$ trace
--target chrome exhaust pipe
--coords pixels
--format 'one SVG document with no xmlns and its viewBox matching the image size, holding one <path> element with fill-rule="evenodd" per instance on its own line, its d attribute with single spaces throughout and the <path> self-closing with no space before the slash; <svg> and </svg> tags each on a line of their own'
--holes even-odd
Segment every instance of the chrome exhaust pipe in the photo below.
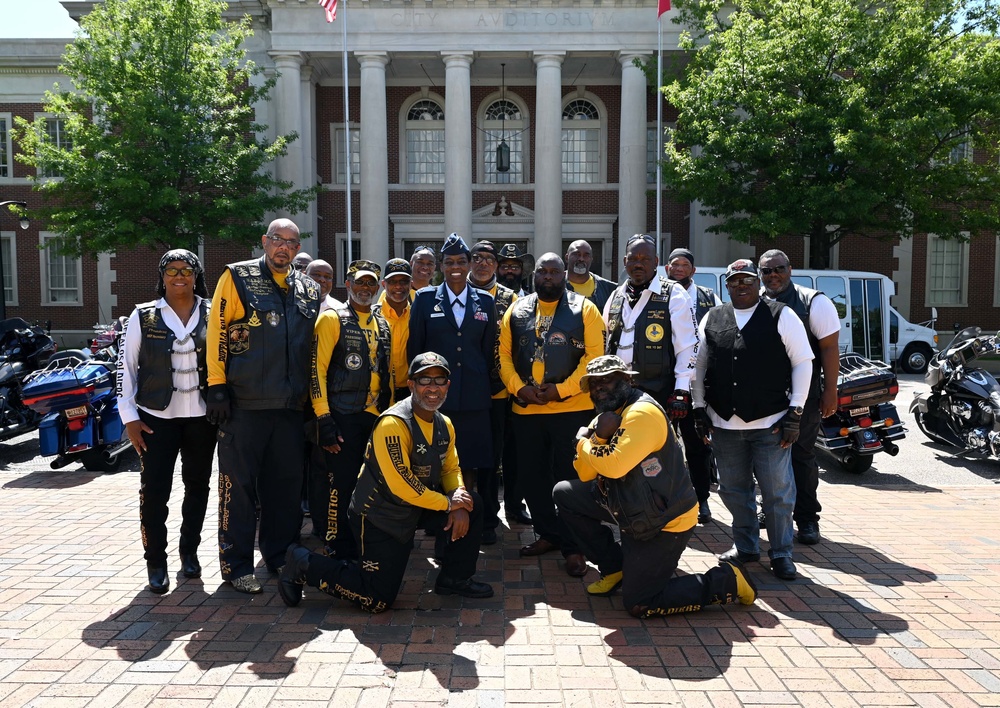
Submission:
<svg viewBox="0 0 1000 708">
<path fill-rule="evenodd" d="M 896 456 L 899 452 L 899 447 L 893 442 L 888 440 L 884 440 L 883 445 L 884 451 L 891 456 Z"/>
</svg>

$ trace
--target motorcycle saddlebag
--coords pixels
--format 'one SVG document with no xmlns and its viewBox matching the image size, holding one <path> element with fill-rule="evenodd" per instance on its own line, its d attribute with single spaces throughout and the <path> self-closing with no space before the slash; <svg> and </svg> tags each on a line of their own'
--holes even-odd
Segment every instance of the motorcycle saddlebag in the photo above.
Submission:
<svg viewBox="0 0 1000 708">
<path fill-rule="evenodd" d="M 39 426 L 40 455 L 49 456 L 59 454 L 60 414 L 57 412 L 47 414 L 43 419 Z"/>
<path fill-rule="evenodd" d="M 101 413 L 101 437 L 104 444 L 111 445 L 120 441 L 123 437 L 125 429 L 118 412 L 117 398 L 112 398 L 110 404 L 105 406 Z"/>
<path fill-rule="evenodd" d="M 850 378 L 841 377 L 838 387 L 839 408 L 848 409 L 879 405 L 893 401 L 898 391 L 898 383 L 895 375 L 889 369 L 870 368 L 862 375 Z M 850 397 L 849 403 L 843 399 Z"/>
<path fill-rule="evenodd" d="M 114 389 L 113 371 L 105 363 L 89 361 L 73 366 L 43 369 L 29 376 L 23 388 L 23 403 L 35 411 L 43 414 L 86 405 L 96 398 L 106 395 Z"/>
</svg>

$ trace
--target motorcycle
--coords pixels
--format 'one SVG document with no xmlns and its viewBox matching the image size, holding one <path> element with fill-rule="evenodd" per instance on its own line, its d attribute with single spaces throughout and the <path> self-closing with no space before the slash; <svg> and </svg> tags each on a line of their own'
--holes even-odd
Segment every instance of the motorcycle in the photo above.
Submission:
<svg viewBox="0 0 1000 708">
<path fill-rule="evenodd" d="M 56 357 L 43 369 L 32 374 L 24 383 L 25 404 L 44 417 L 39 424 L 40 451 L 42 455 L 57 455 L 50 465 L 55 470 L 79 460 L 88 471 L 115 472 L 120 468 L 120 454 L 131 448 L 118 412 L 115 378 L 117 353 L 121 331 L 120 321 L 111 325 L 95 327 L 95 339 L 89 349 L 75 350 L 71 356 Z"/>
<path fill-rule="evenodd" d="M 995 336 L 982 336 L 980 327 L 968 327 L 957 333 L 951 342 L 932 359 L 925 377 L 925 383 L 931 388 L 915 397 L 910 409 L 920 430 L 930 439 L 959 449 L 955 456 L 971 455 L 1000 457 L 1000 384 L 994 376 L 981 368 L 970 366 L 977 358 L 998 352 L 998 342 Z"/>
<path fill-rule="evenodd" d="M 0 322 L 0 441 L 13 438 L 36 429 L 42 417 L 23 403 L 23 386 L 25 378 L 31 373 L 47 363 L 58 347 L 49 334 L 49 329 L 36 324 L 32 325 L 20 318 L 10 318 Z"/>
<path fill-rule="evenodd" d="M 899 389 L 897 378 L 888 365 L 880 361 L 870 360 L 856 353 L 845 353 L 840 356 L 837 395 L 837 410 L 833 415 L 822 420 L 816 446 L 829 452 L 839 459 L 846 471 L 860 475 L 872 466 L 874 455 L 883 451 L 894 457 L 900 451 L 895 441 L 903 438 L 907 432 L 893 403 Z"/>
</svg>

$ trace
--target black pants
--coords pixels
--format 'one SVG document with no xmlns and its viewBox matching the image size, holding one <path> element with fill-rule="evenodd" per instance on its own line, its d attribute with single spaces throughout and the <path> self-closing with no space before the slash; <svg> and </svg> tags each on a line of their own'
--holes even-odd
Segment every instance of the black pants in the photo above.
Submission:
<svg viewBox="0 0 1000 708">
<path fill-rule="evenodd" d="M 806 522 L 817 522 L 822 508 L 818 499 L 818 486 L 819 478 L 815 447 L 821 421 L 820 403 L 818 399 L 811 399 L 806 402 L 800 425 L 800 436 L 791 449 L 793 471 L 796 485 L 796 498 L 793 517 L 797 525 Z"/>
<path fill-rule="evenodd" d="M 389 609 L 397 597 L 414 544 L 412 539 L 404 543 L 372 524 L 367 517 L 350 514 L 350 522 L 362 553 L 359 560 L 343 560 L 314 553 L 310 555 L 307 583 L 331 595 L 353 602 L 366 611 L 376 613 Z M 483 527 L 482 500 L 476 492 L 470 492 L 474 503 L 468 534 L 456 541 L 448 541 L 439 574 L 459 581 L 475 575 Z M 437 534 L 447 522 L 447 513 L 424 511 L 417 526 Z"/>
<path fill-rule="evenodd" d="M 486 468 L 476 468 L 475 473 L 475 479 L 476 489 L 483 499 L 484 529 L 496 529 L 499 525 L 500 498 L 499 493 L 500 481 L 499 472 L 504 442 L 505 421 L 508 404 L 506 399 L 493 399 L 490 414 L 490 422 L 492 435 L 493 455 L 493 466 Z"/>
<path fill-rule="evenodd" d="M 528 505 L 535 533 L 540 537 L 560 547 L 564 556 L 580 552 L 575 540 L 567 534 L 554 506 L 552 494 L 556 482 L 577 478 L 573 463 L 576 445 L 576 434 L 579 429 L 589 424 L 594 414 L 592 410 L 575 412 L 522 415 L 514 414 L 512 418 L 514 433 L 518 441 L 518 464 L 520 488 Z"/>
<path fill-rule="evenodd" d="M 710 487 L 712 479 L 712 451 L 710 446 L 706 445 L 701 437 L 695 430 L 693 416 L 689 414 L 677 422 L 681 435 L 691 481 L 696 493 L 699 502 L 707 501 L 710 495 Z"/>
<path fill-rule="evenodd" d="M 147 448 L 141 456 L 142 467 L 140 475 L 140 527 L 146 563 L 153 567 L 167 567 L 167 538 L 166 521 L 169 513 L 167 505 L 171 492 L 175 464 L 179 453 L 182 461 L 181 476 L 184 487 L 184 496 L 181 508 L 181 523 L 179 549 L 180 554 L 195 554 L 199 546 L 210 492 L 210 480 L 216 441 L 216 427 L 208 423 L 205 416 L 186 418 L 161 418 L 139 409 L 140 420 L 154 431 L 143 435 Z"/>
<path fill-rule="evenodd" d="M 523 495 L 518 484 L 517 445 L 513 430 L 511 401 L 509 397 L 506 401 L 504 433 L 502 452 L 503 503 L 505 512 L 509 516 L 524 507 Z"/>
<path fill-rule="evenodd" d="M 326 503 L 310 513 L 317 524 L 316 516 L 325 511 L 325 519 L 319 522 L 324 534 L 323 538 L 331 554 L 339 558 L 357 559 L 358 555 L 357 546 L 351 526 L 347 521 L 347 512 L 363 461 L 365 450 L 378 417 L 368 412 L 345 414 L 333 412 L 332 416 L 336 422 L 343 441 L 340 445 L 340 451 L 336 454 L 328 452 L 318 445 L 314 449 L 315 464 L 327 472 L 326 488 L 327 492 Z"/>
<path fill-rule="evenodd" d="M 257 527 L 255 502 L 259 499 L 260 515 L 258 541 L 261 554 L 268 568 L 274 570 L 283 565 L 285 552 L 288 546 L 299 541 L 302 521 L 300 502 L 303 467 L 304 436 L 302 411 L 288 409 L 250 410 L 234 408 L 228 421 L 220 426 L 218 434 L 219 473 L 219 543 L 221 574 L 224 580 L 232 580 L 254 572 L 254 538 Z"/>
<path fill-rule="evenodd" d="M 715 567 L 703 574 L 674 576 L 679 560 L 693 533 L 694 528 L 678 533 L 662 531 L 652 540 L 640 541 L 621 533 L 621 546 L 616 542 L 609 524 L 615 524 L 614 517 L 597 503 L 594 494 L 595 482 L 583 482 L 578 479 L 557 483 L 553 495 L 563 522 L 589 560 L 597 564 L 602 576 L 623 571 L 622 596 L 625 609 L 638 617 L 700 610 L 704 605 L 728 603 L 735 600 L 736 588 L 735 576 L 728 566 Z"/>
</svg>

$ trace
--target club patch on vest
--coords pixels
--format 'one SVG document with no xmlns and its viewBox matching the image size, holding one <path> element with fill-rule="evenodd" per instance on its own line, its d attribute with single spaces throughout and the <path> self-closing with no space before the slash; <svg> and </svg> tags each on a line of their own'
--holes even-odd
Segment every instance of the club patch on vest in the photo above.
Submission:
<svg viewBox="0 0 1000 708">
<path fill-rule="evenodd" d="M 235 265 L 234 269 L 237 275 L 241 277 L 249 277 L 250 274 L 248 268 L 245 266 L 239 265 Z"/>
<path fill-rule="evenodd" d="M 346 357 L 345 364 L 346 368 L 352 371 L 357 371 L 363 366 L 363 358 L 358 353 L 351 353 Z"/>
<path fill-rule="evenodd" d="M 252 327 L 256 327 L 261 326 L 262 322 L 258 317 L 256 311 L 254 311 L 249 319 L 247 324 Z"/>
<path fill-rule="evenodd" d="M 277 327 L 280 323 L 280 317 L 279 313 L 272 311 L 266 312 L 266 318 L 269 325 L 273 327 Z"/>
<path fill-rule="evenodd" d="M 551 332 L 548 337 L 548 344 L 553 345 L 567 345 L 567 338 L 565 334 L 561 332 Z"/>
<path fill-rule="evenodd" d="M 655 477 L 663 470 L 659 460 L 653 457 L 643 461 L 640 465 L 642 472 L 646 477 Z"/>
<path fill-rule="evenodd" d="M 157 318 L 157 314 L 155 306 L 146 311 L 143 316 L 144 322 L 146 326 L 151 327 L 155 326 Z"/>
<path fill-rule="evenodd" d="M 228 333 L 228 352 L 232 355 L 238 355 L 244 353 L 249 350 L 250 342 L 250 326 L 247 324 L 237 324 L 230 327 Z"/>
<path fill-rule="evenodd" d="M 645 334 L 647 340 L 654 343 L 661 341 L 664 335 L 664 329 L 661 325 L 653 323 L 646 327 Z"/>
</svg>

